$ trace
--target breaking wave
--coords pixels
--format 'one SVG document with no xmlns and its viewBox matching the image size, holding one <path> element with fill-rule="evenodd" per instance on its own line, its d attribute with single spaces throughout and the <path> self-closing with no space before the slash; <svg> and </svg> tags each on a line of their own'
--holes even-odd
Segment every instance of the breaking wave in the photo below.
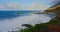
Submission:
<svg viewBox="0 0 60 32">
<path fill-rule="evenodd" d="M 2 20 L 0 20 L 0 31 L 3 32 L 8 32 L 9 31 L 21 29 L 23 27 L 20 25 L 25 24 L 29 24 L 33 25 L 39 23 L 43 23 L 50 22 L 48 21 L 52 18 L 50 17 L 45 14 L 44 15 L 42 14 L 29 14 L 31 15 L 23 16 L 19 16 L 15 18 L 8 19 Z"/>
</svg>

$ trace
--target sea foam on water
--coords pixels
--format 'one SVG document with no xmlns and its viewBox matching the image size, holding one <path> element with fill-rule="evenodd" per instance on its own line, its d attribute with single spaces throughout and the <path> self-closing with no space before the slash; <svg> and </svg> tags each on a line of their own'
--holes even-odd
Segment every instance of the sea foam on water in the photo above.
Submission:
<svg viewBox="0 0 60 32">
<path fill-rule="evenodd" d="M 47 16 L 48 15 L 38 14 L 29 14 L 31 15 L 23 16 L 19 16 L 15 18 L 8 19 L 2 20 L 0 22 L 0 31 L 3 32 L 14 31 L 20 29 L 22 29 L 22 26 L 20 25 L 25 24 L 29 24 L 34 25 L 38 23 L 44 23 L 49 22 L 50 19 L 51 21 L 51 17 Z"/>
</svg>

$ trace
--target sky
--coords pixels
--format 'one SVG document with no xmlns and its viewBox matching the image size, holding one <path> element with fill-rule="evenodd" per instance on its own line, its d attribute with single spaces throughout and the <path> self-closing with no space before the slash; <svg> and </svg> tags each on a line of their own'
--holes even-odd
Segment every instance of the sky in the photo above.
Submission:
<svg viewBox="0 0 60 32">
<path fill-rule="evenodd" d="M 59 2 L 60 2 L 60 0 L 0 0 L 0 10 L 44 10 L 50 7 Z"/>
</svg>

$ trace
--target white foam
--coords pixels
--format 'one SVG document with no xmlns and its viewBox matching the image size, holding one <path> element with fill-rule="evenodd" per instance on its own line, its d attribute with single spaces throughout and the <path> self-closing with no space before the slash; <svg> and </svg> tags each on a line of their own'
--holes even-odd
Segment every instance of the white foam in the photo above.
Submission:
<svg viewBox="0 0 60 32">
<path fill-rule="evenodd" d="M 22 28 L 21 25 L 24 24 L 33 24 L 33 25 L 37 23 L 44 23 L 48 22 L 51 18 L 49 16 L 38 14 L 40 15 L 32 14 L 28 16 L 24 16 L 11 19 L 1 20 L 0 23 L 0 31 L 5 32 L 12 31 L 10 30 L 15 30 L 20 27 L 21 28 Z"/>
</svg>

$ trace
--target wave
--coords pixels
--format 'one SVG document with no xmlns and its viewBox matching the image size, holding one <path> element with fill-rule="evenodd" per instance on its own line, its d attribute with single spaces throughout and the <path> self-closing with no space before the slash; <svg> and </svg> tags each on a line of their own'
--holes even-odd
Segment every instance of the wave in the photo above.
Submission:
<svg viewBox="0 0 60 32">
<path fill-rule="evenodd" d="M 20 25 L 25 24 L 29 24 L 34 25 L 38 23 L 44 23 L 49 22 L 50 19 L 51 21 L 51 17 L 47 16 L 48 15 L 36 14 L 29 14 L 31 15 L 23 16 L 21 18 L 21 16 L 14 18 L 10 19 L 0 20 L 0 31 L 2 32 L 6 32 L 14 30 L 18 30 L 18 28 L 21 29 L 23 27 Z"/>
</svg>

